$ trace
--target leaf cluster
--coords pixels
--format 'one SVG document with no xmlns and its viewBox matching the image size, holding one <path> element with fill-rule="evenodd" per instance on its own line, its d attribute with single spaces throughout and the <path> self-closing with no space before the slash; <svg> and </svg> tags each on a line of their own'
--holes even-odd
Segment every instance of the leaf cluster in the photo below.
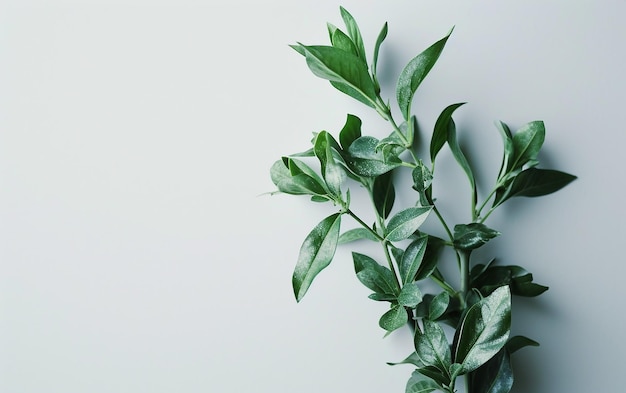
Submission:
<svg viewBox="0 0 626 393">
<path fill-rule="evenodd" d="M 411 107 L 416 92 L 439 58 L 452 31 L 410 60 L 398 77 L 394 97 L 403 121 L 395 122 L 389 102 L 382 97 L 377 75 L 380 48 L 388 33 L 388 25 L 384 24 L 376 40 L 372 58 L 368 60 L 362 36 L 356 21 L 346 9 L 340 8 L 346 31 L 328 23 L 329 45 L 296 44 L 291 47 L 303 57 L 313 74 L 328 81 L 334 88 L 373 109 L 389 123 L 389 133 L 381 139 L 363 133 L 363 123 L 356 115 L 348 114 L 344 125 L 335 136 L 326 130 L 315 133 L 308 150 L 282 157 L 270 169 L 272 180 L 280 193 L 308 196 L 313 202 L 331 202 L 338 210 L 321 220 L 306 237 L 301 247 L 292 279 L 295 299 L 301 301 L 319 273 L 331 263 L 339 245 L 351 245 L 358 241 L 377 242 L 382 253 L 375 257 L 354 251 L 352 257 L 357 279 L 371 291 L 370 300 L 388 303 L 389 307 L 379 318 L 379 326 L 389 333 L 408 325 L 414 332 L 413 352 L 401 363 L 414 365 L 415 371 L 407 383 L 406 392 L 454 392 L 457 378 L 465 374 L 469 393 L 507 393 L 514 382 L 509 356 L 520 348 L 538 343 L 522 336 L 510 337 L 512 295 L 534 297 L 546 291 L 547 287 L 533 282 L 533 275 L 520 266 L 472 263 L 471 253 L 501 234 L 484 223 L 496 208 L 512 198 L 544 196 L 559 190 L 574 180 L 575 176 L 555 170 L 538 168 L 538 156 L 545 139 L 545 127 L 542 121 L 529 122 L 514 132 L 503 122 L 495 123 L 503 141 L 503 157 L 498 175 L 491 190 L 483 201 L 478 200 L 476 176 L 459 143 L 453 115 L 465 103 L 455 103 L 444 108 L 435 123 L 430 140 L 428 163 L 416 156 L 414 138 L 417 123 Z M 449 226 L 434 199 L 433 181 L 438 154 L 446 146 L 466 176 L 470 187 L 470 221 Z M 400 168 L 410 168 L 414 201 L 413 205 L 396 207 L 396 176 L 401 175 Z M 351 207 L 351 189 L 366 190 L 376 221 L 367 224 Z M 459 283 L 443 276 L 440 267 L 445 262 L 443 248 L 451 248 L 459 266 Z M 448 238 L 443 239 L 421 231 L 421 225 L 431 216 L 437 217 Z M 423 293 L 425 280 L 433 281 L 440 290 L 434 293 Z M 342 231 L 341 223 L 347 218 L 353 220 L 358 227 Z M 455 330 L 453 336 L 446 333 L 450 326 Z"/>
</svg>

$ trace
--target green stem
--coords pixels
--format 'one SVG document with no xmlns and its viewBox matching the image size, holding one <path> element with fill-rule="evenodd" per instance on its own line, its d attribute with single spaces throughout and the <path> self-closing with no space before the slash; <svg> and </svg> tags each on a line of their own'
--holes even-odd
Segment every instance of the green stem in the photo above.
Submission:
<svg viewBox="0 0 626 393">
<path fill-rule="evenodd" d="M 382 237 L 375 231 L 356 215 L 352 210 L 349 209 L 345 212 L 349 215 L 362 226 L 375 236 L 380 242 L 384 242 L 386 240 Z"/>
<path fill-rule="evenodd" d="M 385 240 L 385 241 L 382 242 L 383 249 L 388 263 L 389 268 L 395 277 L 398 290 L 401 290 L 402 286 L 401 287 L 401 282 L 398 275 L 389 251 L 389 242 Z"/>
<path fill-rule="evenodd" d="M 460 299 L 462 308 L 466 308 L 466 298 L 470 290 L 471 290 L 470 285 L 470 251 L 462 250 L 458 250 L 458 254 L 460 258 L 460 271 L 461 275 L 460 279 L 461 283 L 461 294 L 462 298 Z"/>
</svg>

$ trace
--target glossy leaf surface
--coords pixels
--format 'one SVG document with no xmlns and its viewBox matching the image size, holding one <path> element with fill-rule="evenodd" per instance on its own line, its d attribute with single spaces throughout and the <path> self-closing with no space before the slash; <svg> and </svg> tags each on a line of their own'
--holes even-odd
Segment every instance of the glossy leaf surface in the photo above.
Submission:
<svg viewBox="0 0 626 393">
<path fill-rule="evenodd" d="M 519 173 L 514 179 L 505 199 L 516 197 L 535 197 L 547 195 L 557 191 L 561 189 L 576 179 L 576 176 L 555 170 L 533 168 L 529 168 Z"/>
<path fill-rule="evenodd" d="M 419 238 L 414 241 L 406 248 L 399 265 L 400 276 L 403 283 L 404 284 L 414 281 L 417 273 L 422 263 L 425 253 L 428 241 L 428 235 L 422 234 Z"/>
<path fill-rule="evenodd" d="M 385 239 L 389 241 L 398 241 L 406 239 L 412 235 L 421 225 L 426 219 L 431 210 L 431 207 L 412 207 L 401 211 L 394 215 L 389 221 L 386 234 Z"/>
<path fill-rule="evenodd" d="M 440 293 L 432 299 L 429 306 L 428 319 L 432 321 L 436 320 L 444 314 L 448 307 L 450 302 L 450 297 L 446 291 Z"/>
<path fill-rule="evenodd" d="M 374 205 L 379 215 L 384 219 L 388 217 L 393 207 L 395 199 L 395 190 L 392 172 L 388 172 L 375 178 L 372 191 L 372 196 Z"/>
<path fill-rule="evenodd" d="M 411 108 L 411 104 L 415 92 L 434 65 L 439 57 L 451 33 L 435 43 L 411 60 L 402 71 L 399 77 L 396 90 L 397 100 L 401 112 L 405 120 L 410 119 Z"/>
<path fill-rule="evenodd" d="M 279 191 L 289 194 L 296 195 L 318 195 L 320 196 L 327 195 L 323 185 L 317 180 L 303 173 L 293 176 L 282 160 L 278 160 L 273 165 L 270 172 L 272 181 L 277 187 Z"/>
<path fill-rule="evenodd" d="M 415 336 L 415 349 L 424 365 L 436 367 L 438 370 L 446 372 L 451 364 L 451 356 L 450 347 L 444 332 L 440 325 L 436 322 L 427 319 L 423 320 L 424 328 L 424 332 L 416 331 Z"/>
<path fill-rule="evenodd" d="M 460 147 L 456 135 L 456 127 L 454 122 L 451 118 L 448 123 L 448 137 L 447 141 L 450 148 L 452 152 L 454 157 L 465 173 L 470 183 L 470 184 L 474 200 L 476 197 L 476 191 L 475 178 L 471 167 Z"/>
<path fill-rule="evenodd" d="M 437 155 L 448 139 L 448 131 L 450 122 L 453 114 L 456 109 L 465 104 L 466 103 L 456 103 L 458 104 L 453 104 L 445 108 L 439 116 L 436 121 L 430 143 L 430 154 L 431 162 L 434 162 Z"/>
<path fill-rule="evenodd" d="M 511 320 L 511 296 L 508 286 L 503 286 L 494 291 L 491 295 L 483 299 L 469 308 L 458 331 L 459 335 L 455 347 L 455 362 L 462 364 L 464 373 L 473 371 L 485 363 L 498 352 L 505 345 L 509 335 Z"/>
<path fill-rule="evenodd" d="M 486 393 L 509 393 L 513 385 L 514 379 L 510 361 L 510 356 L 506 348 L 502 348 L 497 354 L 486 363 L 473 372 L 471 376 L 473 389 L 477 392 Z"/>
<path fill-rule="evenodd" d="M 422 294 L 419 288 L 417 283 L 413 282 L 404 285 L 401 290 L 398 296 L 397 300 L 399 304 L 405 307 L 414 308 L 422 301 Z"/>
<path fill-rule="evenodd" d="M 391 309 L 382 315 L 379 321 L 379 326 L 389 332 L 396 330 L 404 326 L 408 321 L 408 316 L 406 311 L 403 306 L 398 305 L 394 305 Z"/>
<path fill-rule="evenodd" d="M 361 119 L 354 115 L 348 113 L 346 121 L 339 135 L 339 139 L 341 146 L 344 150 L 348 150 L 351 144 L 357 139 L 361 136 L 361 129 L 362 123 Z"/>
<path fill-rule="evenodd" d="M 371 177 L 379 176 L 391 170 L 400 166 L 402 162 L 396 156 L 392 159 L 384 156 L 382 151 L 377 149 L 380 140 L 370 136 L 363 136 L 353 141 L 348 150 L 349 156 L 346 160 L 348 165 L 353 172 L 360 176 Z"/>
<path fill-rule="evenodd" d="M 543 121 L 535 121 L 526 124 L 517 131 L 513 136 L 512 145 L 513 143 L 513 153 L 508 165 L 508 170 L 520 168 L 529 161 L 536 160 L 545 138 L 545 127 Z"/>
<path fill-rule="evenodd" d="M 297 263 L 293 275 L 292 282 L 295 295 L 298 302 L 303 298 L 312 282 L 319 272 L 329 265 L 335 253 L 338 242 L 341 216 L 338 212 L 322 220 L 306 237 L 301 247 Z"/>
<path fill-rule="evenodd" d="M 356 275 L 360 282 L 368 288 L 379 294 L 387 294 L 397 296 L 398 294 L 398 288 L 395 277 L 389 268 L 381 265 L 370 257 L 359 253 L 353 252 L 353 259 Z"/>
<path fill-rule="evenodd" d="M 340 235 L 339 240 L 339 244 L 343 244 L 348 243 L 359 240 L 365 240 L 378 241 L 377 237 L 370 231 L 364 228 L 355 228 L 345 232 Z"/>
<path fill-rule="evenodd" d="M 454 244 L 457 249 L 466 250 L 472 250 L 480 247 L 492 239 L 501 234 L 497 231 L 492 229 L 483 224 L 477 223 L 471 223 L 469 224 L 460 224 L 455 226 L 454 231 Z"/>
<path fill-rule="evenodd" d="M 406 385 L 405 393 L 430 393 L 436 391 L 440 389 L 439 385 L 431 379 L 423 375 L 415 370 Z"/>
</svg>

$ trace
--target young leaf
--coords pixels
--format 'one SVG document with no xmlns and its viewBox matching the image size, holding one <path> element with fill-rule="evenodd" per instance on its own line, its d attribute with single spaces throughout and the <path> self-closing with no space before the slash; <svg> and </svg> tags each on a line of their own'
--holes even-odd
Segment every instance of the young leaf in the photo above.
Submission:
<svg viewBox="0 0 626 393">
<path fill-rule="evenodd" d="M 428 319 L 434 321 L 443 315 L 447 309 L 450 302 L 450 297 L 446 291 L 440 293 L 432 299 L 429 306 L 429 310 Z"/>
<path fill-rule="evenodd" d="M 408 381 L 406 386 L 405 393 L 430 393 L 441 389 L 441 387 L 433 380 L 425 376 L 418 371 L 414 371 L 412 375 Z"/>
<path fill-rule="evenodd" d="M 384 157 L 382 151 L 376 150 L 380 140 L 370 136 L 362 136 L 353 141 L 348 150 L 349 157 L 346 158 L 347 164 L 351 170 L 359 176 L 372 177 L 379 176 L 392 170 L 400 166 L 402 162 L 399 158 L 391 159 L 388 157 Z"/>
<path fill-rule="evenodd" d="M 412 207 L 401 211 L 394 215 L 389 221 L 385 238 L 385 240 L 394 242 L 406 239 L 412 235 L 421 225 L 426 219 L 431 210 L 431 207 Z"/>
<path fill-rule="evenodd" d="M 451 358 L 450 347 L 444 332 L 440 325 L 436 322 L 425 319 L 423 320 L 424 328 L 424 333 L 416 329 L 415 338 L 415 348 L 424 364 L 436 367 L 438 370 L 447 372 L 452 362 Z"/>
<path fill-rule="evenodd" d="M 397 296 L 399 291 L 397 283 L 393 273 L 390 269 L 381 265 L 371 258 L 365 255 L 353 252 L 353 259 L 356 275 L 360 282 L 368 288 L 379 294 L 387 294 Z"/>
<path fill-rule="evenodd" d="M 428 241 L 428 235 L 422 233 L 418 238 L 418 239 L 412 242 L 406 249 L 399 264 L 400 277 L 404 285 L 415 280 L 415 277 L 422 263 L 425 253 Z"/>
<path fill-rule="evenodd" d="M 323 196 L 327 194 L 327 193 L 322 184 L 315 178 L 313 178 L 303 173 L 293 176 L 282 160 L 277 160 L 271 168 L 270 173 L 272 181 L 277 187 L 280 192 L 295 195 L 306 195 Z"/>
<path fill-rule="evenodd" d="M 405 307 L 415 308 L 422 300 L 422 294 L 416 282 L 412 282 L 404 285 L 401 290 L 397 298 L 398 304 Z"/>
<path fill-rule="evenodd" d="M 428 197 L 429 193 L 427 191 L 430 187 L 432 183 L 432 174 L 429 169 L 425 166 L 421 160 L 419 160 L 416 167 L 412 171 L 413 184 L 412 188 L 417 191 L 419 196 L 418 206 L 429 206 L 430 202 Z"/>
<path fill-rule="evenodd" d="M 387 218 L 391 211 L 395 200 L 395 191 L 392 172 L 388 172 L 375 178 L 372 190 L 372 194 L 373 202 L 378 213 L 383 219 Z"/>
<path fill-rule="evenodd" d="M 513 148 L 513 139 L 512 134 L 509 128 L 505 123 L 499 121 L 495 123 L 502 136 L 503 142 L 503 158 L 501 166 L 498 177 L 500 180 L 505 174 L 514 151 Z"/>
<path fill-rule="evenodd" d="M 411 105 L 414 94 L 421 83 L 432 68 L 439 57 L 452 31 L 446 35 L 446 36 L 435 43 L 411 60 L 403 70 L 400 75 L 397 85 L 396 91 L 398 104 L 405 120 L 409 120 L 411 111 Z"/>
<path fill-rule="evenodd" d="M 358 26 L 355 19 L 353 17 L 347 10 L 342 7 L 340 7 L 341 16 L 346 26 L 348 33 L 352 40 L 356 48 L 359 58 L 366 64 L 366 55 L 362 37 Z"/>
<path fill-rule="evenodd" d="M 331 24 L 327 24 L 331 40 L 332 46 L 343 50 L 356 56 L 358 56 L 358 52 L 354 44 L 350 38 L 342 31 Z"/>
<path fill-rule="evenodd" d="M 362 123 L 360 119 L 356 115 L 348 114 L 345 124 L 339 134 L 339 139 L 341 146 L 344 150 L 348 150 L 351 144 L 357 139 L 361 136 L 361 127 Z"/>
<path fill-rule="evenodd" d="M 376 86 L 376 90 L 379 91 L 380 89 L 379 84 L 377 78 L 377 67 L 379 51 L 380 47 L 382 43 L 386 37 L 388 32 L 388 26 L 386 21 L 377 38 L 375 45 L 372 64 L 371 67 L 372 75 Z"/>
<path fill-rule="evenodd" d="M 454 157 L 466 174 L 471 186 L 473 200 L 476 201 L 477 195 L 475 180 L 472 169 L 469 164 L 458 143 L 456 136 L 456 129 L 454 121 L 451 118 L 448 123 L 448 138 L 447 140 Z"/>
<path fill-rule="evenodd" d="M 363 228 L 357 228 L 346 231 L 340 235 L 338 243 L 341 244 L 349 243 L 355 241 L 365 239 L 365 240 L 378 241 L 378 239 L 370 230 Z"/>
<path fill-rule="evenodd" d="M 513 135 L 513 154 L 508 166 L 508 171 L 523 167 L 528 162 L 536 159 L 540 149 L 543 144 L 545 137 L 545 129 L 543 121 L 535 121 L 526 124 Z"/>
<path fill-rule="evenodd" d="M 406 311 L 404 307 L 396 304 L 388 311 L 382 315 L 379 321 L 379 326 L 389 332 L 396 330 L 404 326 L 408 321 L 408 316 Z"/>
<path fill-rule="evenodd" d="M 439 256 L 444 246 L 445 241 L 440 238 L 430 235 L 428 237 L 428 242 L 424 257 L 416 274 L 415 280 L 418 281 L 426 278 L 430 276 L 436 268 L 439 260 Z"/>
<path fill-rule="evenodd" d="M 333 155 L 333 149 L 339 148 L 339 146 L 332 136 L 327 131 L 321 131 L 317 136 L 315 140 L 314 151 L 320 162 L 322 174 L 329 190 L 336 196 L 341 196 L 341 186 L 345 181 L 347 177 L 343 169 L 339 164 L 335 162 Z"/>
<path fill-rule="evenodd" d="M 350 53 L 338 48 L 330 46 L 307 46 L 299 44 L 293 47 L 304 53 L 306 58 L 307 64 L 313 73 L 318 77 L 329 80 L 334 87 L 360 101 L 372 107 L 375 107 L 376 94 L 374 84 L 369 74 L 366 64 L 359 58 Z"/>
<path fill-rule="evenodd" d="M 457 109 L 466 103 L 457 103 L 448 106 L 441 113 L 436 121 L 431 139 L 430 148 L 430 156 L 431 162 L 434 162 L 437 155 L 448 139 L 448 134 L 449 124 L 452 118 L 452 113 Z"/>
<path fill-rule="evenodd" d="M 499 351 L 505 345 L 509 335 L 511 322 L 511 296 L 508 286 L 501 286 L 490 295 L 469 308 L 458 330 L 458 335 L 455 346 L 455 362 L 462 364 L 464 373 L 473 371 L 485 363 Z"/>
<path fill-rule="evenodd" d="M 335 213 L 321 221 L 306 237 L 301 247 L 297 263 L 293 275 L 292 282 L 295 295 L 298 302 L 303 298 L 312 282 L 319 272 L 329 265 L 335 253 L 339 236 L 341 213 Z"/>
<path fill-rule="evenodd" d="M 455 248 L 463 250 L 472 250 L 480 247 L 492 239 L 501 234 L 497 231 L 492 229 L 480 223 L 472 223 L 468 224 L 459 224 L 454 227 L 454 244 Z"/>
</svg>

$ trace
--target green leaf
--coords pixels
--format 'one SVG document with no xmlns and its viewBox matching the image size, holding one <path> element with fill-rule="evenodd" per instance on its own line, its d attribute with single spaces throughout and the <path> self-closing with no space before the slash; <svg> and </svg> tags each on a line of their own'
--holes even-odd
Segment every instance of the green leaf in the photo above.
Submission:
<svg viewBox="0 0 626 393">
<path fill-rule="evenodd" d="M 481 223 L 472 223 L 468 224 L 459 224 L 454 227 L 454 244 L 455 248 L 463 250 L 472 250 L 480 247 L 492 239 L 501 234 L 497 231 L 492 229 Z"/>
<path fill-rule="evenodd" d="M 397 300 L 400 305 L 406 307 L 415 308 L 422 300 L 422 294 L 416 282 L 404 284 L 398 296 Z"/>
<path fill-rule="evenodd" d="M 341 187 L 347 178 L 346 174 L 343 169 L 335 160 L 333 156 L 333 149 L 338 148 L 339 146 L 332 136 L 327 131 L 321 131 L 317 136 L 315 140 L 314 149 L 315 154 L 320 161 L 322 174 L 326 184 L 331 193 L 337 196 L 341 196 Z"/>
<path fill-rule="evenodd" d="M 406 311 L 403 306 L 398 305 L 394 305 L 391 309 L 381 316 L 379 322 L 379 326 L 389 332 L 396 330 L 404 326 L 408 321 L 408 315 Z"/>
<path fill-rule="evenodd" d="M 526 124 L 517 131 L 513 136 L 513 154 L 508 165 L 508 171 L 523 167 L 528 161 L 536 160 L 540 149 L 542 147 L 545 137 L 545 129 L 543 121 L 535 121 Z"/>
<path fill-rule="evenodd" d="M 540 345 L 539 343 L 531 339 L 524 336 L 514 336 L 507 341 L 506 347 L 507 351 L 512 354 L 525 347 L 530 346 L 535 346 L 535 347 Z"/>
<path fill-rule="evenodd" d="M 420 206 L 428 206 L 429 202 L 426 191 L 430 188 L 431 184 L 432 184 L 433 176 L 431 172 L 421 160 L 418 160 L 416 167 L 412 171 L 413 184 L 412 188 L 419 193 L 420 197 Z"/>
<path fill-rule="evenodd" d="M 376 40 L 371 68 L 373 79 L 376 86 L 376 89 L 379 93 L 380 87 L 379 89 L 379 84 L 377 78 L 377 66 L 380 46 L 386 37 L 388 32 L 388 24 L 385 22 Z"/>
<path fill-rule="evenodd" d="M 415 277 L 422 263 L 425 253 L 428 241 L 428 235 L 422 233 L 418 238 L 410 244 L 406 249 L 399 264 L 400 277 L 404 285 L 415 280 Z"/>
<path fill-rule="evenodd" d="M 366 55 L 363 40 L 358 26 L 356 21 L 348 11 L 342 7 L 340 7 L 341 16 L 346 26 L 348 33 L 354 44 L 356 48 L 359 58 L 366 64 Z"/>
<path fill-rule="evenodd" d="M 352 254 L 356 275 L 360 282 L 368 288 L 379 294 L 387 294 L 397 296 L 399 291 L 397 283 L 393 273 L 390 269 L 381 265 L 371 258 L 365 255 L 354 252 Z"/>
<path fill-rule="evenodd" d="M 506 343 L 510 332 L 511 318 L 511 295 L 508 287 L 504 286 L 497 289 L 491 294 L 469 308 L 458 330 L 459 335 L 455 347 L 455 362 L 462 364 L 464 373 L 473 371 L 485 363 L 499 351 Z"/>
<path fill-rule="evenodd" d="M 392 210 L 395 198 L 395 192 L 392 172 L 388 172 L 375 178 L 372 191 L 373 202 L 377 211 L 381 218 L 386 219 Z"/>
<path fill-rule="evenodd" d="M 484 295 L 488 295 L 497 288 L 504 285 L 510 286 L 511 294 L 528 297 L 538 296 L 549 288 L 532 282 L 533 278 L 532 274 L 521 267 L 514 265 L 509 266 L 491 266 L 485 269 L 479 274 L 472 273 L 472 286 L 479 289 Z"/>
<path fill-rule="evenodd" d="M 397 297 L 396 295 L 377 293 L 373 293 L 367 296 L 369 298 L 375 301 L 384 301 L 394 303 L 398 302 L 397 301 Z"/>
<path fill-rule="evenodd" d="M 458 143 L 456 136 L 456 129 L 454 121 L 451 118 L 448 124 L 448 145 L 449 145 L 454 157 L 466 174 L 471 186 L 473 200 L 475 201 L 477 197 L 476 190 L 475 180 L 472 169 L 469 164 Z"/>
<path fill-rule="evenodd" d="M 356 228 L 347 231 L 339 236 L 339 244 L 343 244 L 348 243 L 359 240 L 366 239 L 364 240 L 378 241 L 378 239 L 370 230 L 363 228 Z"/>
<path fill-rule="evenodd" d="M 348 150 L 347 164 L 351 170 L 359 176 L 372 177 L 379 176 L 392 170 L 400 166 L 403 162 L 398 158 L 392 160 L 388 157 L 384 157 L 382 151 L 376 150 L 380 140 L 370 136 L 362 136 L 353 141 Z"/>
<path fill-rule="evenodd" d="M 483 393 L 509 393 L 512 387 L 514 379 L 510 361 L 510 355 L 504 347 L 492 358 L 486 363 L 480 367 L 471 374 L 472 385 L 475 391 Z"/>
<path fill-rule="evenodd" d="M 339 140 L 341 145 L 344 150 L 348 150 L 351 144 L 357 139 L 361 136 L 361 129 L 362 121 L 356 115 L 348 114 L 345 124 L 340 132 L 339 136 Z"/>
<path fill-rule="evenodd" d="M 441 113 L 436 121 L 431 139 L 430 148 L 430 154 L 431 162 L 434 162 L 437 155 L 448 139 L 448 134 L 449 124 L 452 119 L 452 115 L 456 109 L 465 104 L 466 103 L 457 103 L 448 106 Z"/>
<path fill-rule="evenodd" d="M 301 247 L 297 263 L 293 275 L 292 282 L 296 299 L 299 302 L 306 293 L 312 282 L 319 272 L 329 265 L 335 253 L 339 235 L 341 214 L 337 213 L 322 220 L 306 237 Z"/>
<path fill-rule="evenodd" d="M 445 36 L 445 37 L 435 43 L 411 60 L 403 70 L 400 75 L 397 85 L 396 91 L 398 104 L 405 121 L 410 118 L 412 100 L 417 89 L 432 68 L 439 57 L 452 31 Z"/>
<path fill-rule="evenodd" d="M 424 279 L 430 276 L 436 268 L 439 261 L 439 256 L 444 246 L 445 242 L 444 240 L 434 236 L 430 235 L 428 237 L 428 242 L 425 254 L 421 264 L 417 272 L 415 279 L 417 281 Z"/>
<path fill-rule="evenodd" d="M 444 314 L 448 307 L 450 302 L 450 297 L 447 292 L 441 292 L 431 300 L 429 307 L 429 312 L 428 319 L 432 321 L 436 320 Z"/>
<path fill-rule="evenodd" d="M 529 168 L 518 174 L 514 179 L 511 187 L 504 200 L 514 197 L 536 197 L 550 194 L 559 190 L 578 178 L 570 174 L 554 170 L 533 168 Z"/>
<path fill-rule="evenodd" d="M 451 381 L 450 377 L 447 370 L 440 370 L 434 366 L 426 366 L 416 370 L 423 375 L 431 379 L 441 386 L 443 387 L 449 385 Z"/>
<path fill-rule="evenodd" d="M 412 207 L 403 210 L 395 214 L 388 222 L 385 240 L 394 242 L 406 239 L 412 235 L 422 224 L 426 219 L 431 210 L 431 207 Z"/>
<path fill-rule="evenodd" d="M 418 353 L 417 352 L 413 352 L 406 358 L 402 361 L 398 362 L 387 362 L 388 365 L 392 365 L 409 364 L 415 365 L 417 367 L 421 367 L 425 366 L 423 362 L 421 360 Z"/>
<path fill-rule="evenodd" d="M 415 338 L 415 347 L 416 351 L 419 355 L 422 362 L 428 366 L 433 366 L 442 371 L 446 372 L 452 363 L 451 358 L 450 347 L 444 332 L 440 325 L 436 322 L 425 319 L 423 320 L 424 328 L 424 333 L 416 329 Z"/>
<path fill-rule="evenodd" d="M 299 49 L 304 52 L 308 66 L 314 74 L 319 77 L 330 81 L 334 87 L 371 107 L 375 106 L 376 97 L 375 86 L 369 74 L 366 64 L 359 58 L 352 54 L 341 49 L 330 46 L 306 46 L 299 43 Z"/>
<path fill-rule="evenodd" d="M 430 393 L 440 389 L 440 386 L 433 380 L 423 375 L 418 371 L 414 371 L 408 382 L 406 386 L 405 393 Z"/>
<path fill-rule="evenodd" d="M 354 44 L 350 38 L 342 31 L 336 27 L 329 23 L 327 23 L 328 28 L 332 46 L 336 48 L 341 49 L 356 56 L 358 56 L 357 50 Z"/>
<path fill-rule="evenodd" d="M 327 194 L 327 192 L 322 184 L 317 179 L 320 177 L 313 178 L 307 174 L 301 173 L 294 176 L 287 167 L 282 160 L 278 160 L 272 165 L 270 172 L 271 178 L 273 182 L 277 187 L 280 192 L 295 195 L 312 195 L 323 196 Z"/>
<path fill-rule="evenodd" d="M 495 123 L 502 136 L 503 142 L 503 157 L 501 167 L 499 172 L 498 179 L 501 179 L 505 174 L 514 151 L 512 134 L 509 128 L 505 123 L 499 121 Z"/>
</svg>

